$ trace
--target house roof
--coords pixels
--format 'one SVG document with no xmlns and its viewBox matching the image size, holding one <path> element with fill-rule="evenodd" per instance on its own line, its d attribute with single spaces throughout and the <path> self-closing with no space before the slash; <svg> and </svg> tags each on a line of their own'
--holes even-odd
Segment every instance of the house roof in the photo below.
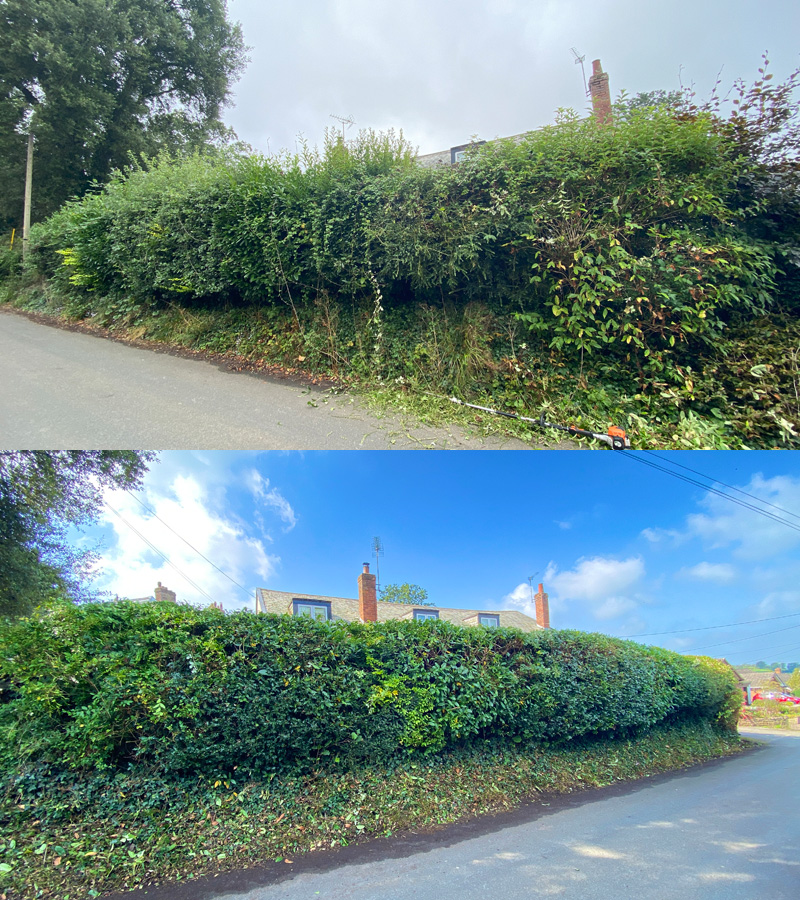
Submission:
<svg viewBox="0 0 800 900">
<path fill-rule="evenodd" d="M 500 627 L 512 627 L 528 632 L 539 630 L 541 626 L 531 617 L 516 610 L 487 610 L 446 608 L 437 606 L 427 607 L 381 601 L 377 601 L 377 614 L 379 622 L 398 620 L 412 620 L 414 609 L 429 609 L 438 611 L 440 620 L 467 627 L 478 624 L 478 615 L 483 614 L 499 616 Z M 361 621 L 359 603 L 357 599 L 257 589 L 256 594 L 256 612 L 279 614 L 293 614 L 293 600 L 310 600 L 330 603 L 332 620 L 354 622 Z"/>
<path fill-rule="evenodd" d="M 759 691 L 768 691 L 778 689 L 788 689 L 788 685 L 780 674 L 773 672 L 756 672 L 740 671 L 740 676 L 745 683 L 750 685 L 751 689 Z"/>
</svg>

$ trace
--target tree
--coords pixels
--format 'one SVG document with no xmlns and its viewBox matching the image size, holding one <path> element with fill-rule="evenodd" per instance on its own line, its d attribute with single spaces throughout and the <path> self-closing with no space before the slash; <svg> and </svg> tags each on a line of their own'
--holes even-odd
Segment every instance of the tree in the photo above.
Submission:
<svg viewBox="0 0 800 900">
<path fill-rule="evenodd" d="M 800 695 L 800 667 L 795 667 L 792 672 L 788 680 L 788 686 L 794 695 Z"/>
<path fill-rule="evenodd" d="M 400 603 L 421 606 L 431 606 L 435 605 L 427 601 L 428 594 L 425 589 L 417 585 L 406 583 L 398 585 L 392 584 L 387 585 L 381 589 L 381 593 L 380 600 L 384 602 Z"/>
<path fill-rule="evenodd" d="M 82 195 L 94 181 L 102 182 L 134 157 L 155 155 L 160 150 L 192 149 L 224 134 L 219 112 L 228 99 L 231 85 L 244 66 L 245 56 L 240 26 L 227 21 L 227 0 L 60 0 L 0 0 L 0 150 L 4 162 L 0 172 L 0 214 L 6 223 L 18 222 L 22 214 L 27 134 L 33 133 L 36 145 L 33 219 L 42 219 L 73 195 Z"/>
<path fill-rule="evenodd" d="M 761 660 L 763 661 L 757 661 L 754 666 L 758 669 L 766 669 L 767 665 L 766 661 Z"/>
<path fill-rule="evenodd" d="M 92 554 L 72 548 L 66 538 L 68 527 L 85 525 L 95 519 L 102 505 L 102 491 L 108 488 L 134 488 L 139 486 L 148 466 L 156 454 L 130 451 L 2 451 L 0 455 L 0 616 L 21 616 L 58 597 L 66 597 L 78 601 L 86 598 L 86 575 Z"/>
<path fill-rule="evenodd" d="M 629 111 L 654 107 L 667 107 L 678 110 L 687 102 L 687 94 L 681 90 L 668 91 L 660 89 L 649 92 L 640 92 L 632 97 L 628 97 L 623 93 L 617 104 L 617 111 Z"/>
</svg>

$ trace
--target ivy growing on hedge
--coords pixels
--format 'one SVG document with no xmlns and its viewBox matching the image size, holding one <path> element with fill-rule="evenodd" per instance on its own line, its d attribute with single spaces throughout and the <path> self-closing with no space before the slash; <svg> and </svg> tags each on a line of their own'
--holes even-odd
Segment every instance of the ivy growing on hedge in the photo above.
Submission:
<svg viewBox="0 0 800 900">
<path fill-rule="evenodd" d="M 380 762 L 411 754 L 436 752 L 476 742 L 554 745 L 589 736 L 633 734 L 691 718 L 731 727 L 741 699 L 733 677 L 721 664 L 593 634 L 550 630 L 527 635 L 512 629 L 461 628 L 444 622 L 320 623 L 303 618 L 225 613 L 169 604 L 119 603 L 67 605 L 6 627 L 0 635 L 0 761 L 4 766 L 52 765 L 59 768 L 160 772 L 177 776 L 238 771 L 238 777 L 347 767 L 365 760 Z"/>
</svg>

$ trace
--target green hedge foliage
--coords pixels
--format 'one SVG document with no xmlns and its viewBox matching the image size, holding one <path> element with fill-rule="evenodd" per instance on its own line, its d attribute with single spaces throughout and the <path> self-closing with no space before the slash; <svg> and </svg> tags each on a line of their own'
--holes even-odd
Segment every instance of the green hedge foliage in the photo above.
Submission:
<svg viewBox="0 0 800 900">
<path fill-rule="evenodd" d="M 330 140 L 322 153 L 270 159 L 232 154 L 160 161 L 117 178 L 97 193 L 67 206 L 33 232 L 31 252 L 40 273 L 58 280 L 62 291 L 95 312 L 111 309 L 124 314 L 180 299 L 181 304 L 288 304 L 296 311 L 304 303 L 332 303 L 339 309 L 371 309 L 373 325 L 383 309 L 419 304 L 486 302 L 517 316 L 532 332 L 546 334 L 552 347 L 584 353 L 614 346 L 649 358 L 683 345 L 713 342 L 732 319 L 763 314 L 779 291 L 779 244 L 755 234 L 748 224 L 763 205 L 745 186 L 755 166 L 709 113 L 684 114 L 664 107 L 629 111 L 608 128 L 570 115 L 518 141 L 489 142 L 458 166 L 424 169 L 416 165 L 402 136 L 366 134 L 349 145 Z"/>
<path fill-rule="evenodd" d="M 435 752 L 477 741 L 555 744 L 586 736 L 633 733 L 691 717 L 731 727 L 740 701 L 733 676 L 717 664 L 598 635 L 550 630 L 528 635 L 511 629 L 460 628 L 443 622 L 370 624 L 320 623 L 303 618 L 225 613 L 177 605 L 122 602 L 65 606 L 5 627 L 0 635 L 0 765 L 52 764 L 60 768 L 154 771 L 177 775 L 239 771 L 237 776 L 349 766 L 365 760 L 381 763 L 399 755 Z"/>
</svg>

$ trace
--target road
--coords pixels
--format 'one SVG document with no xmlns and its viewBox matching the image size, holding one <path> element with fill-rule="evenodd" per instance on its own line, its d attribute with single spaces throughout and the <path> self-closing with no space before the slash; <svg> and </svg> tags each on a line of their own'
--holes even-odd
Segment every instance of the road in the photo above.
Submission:
<svg viewBox="0 0 800 900">
<path fill-rule="evenodd" d="M 0 449 L 265 449 L 290 450 L 331 449 L 532 449 L 532 445 L 515 440 L 470 436 L 459 427 L 422 427 L 395 414 L 379 418 L 354 397 L 335 395 L 294 382 L 233 372 L 208 362 L 126 345 L 91 335 L 44 325 L 0 308 Z"/>
<path fill-rule="evenodd" d="M 402 840 L 386 839 L 346 850 L 347 863 L 341 864 L 333 853 L 319 864 L 313 854 L 296 859 L 289 874 L 281 864 L 248 873 L 234 873 L 189 884 L 143 890 L 137 895 L 148 900 L 388 900 L 458 900 L 487 897 L 508 900 L 563 897 L 572 900 L 798 900 L 800 892 L 800 733 L 759 736 L 765 746 L 751 753 L 701 766 L 685 772 L 575 795 L 561 804 L 553 797 L 549 808 L 539 804 L 488 820 L 471 833 L 459 825 L 433 835 Z"/>
</svg>

